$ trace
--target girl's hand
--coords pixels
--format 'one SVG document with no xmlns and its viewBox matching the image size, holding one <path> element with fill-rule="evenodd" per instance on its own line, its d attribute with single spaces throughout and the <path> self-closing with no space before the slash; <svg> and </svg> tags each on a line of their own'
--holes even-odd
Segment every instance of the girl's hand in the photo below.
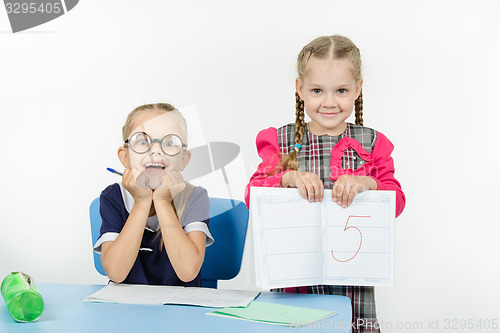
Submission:
<svg viewBox="0 0 500 333">
<path fill-rule="evenodd" d="M 336 202 L 340 205 L 345 208 L 351 204 L 356 194 L 368 190 L 377 190 L 377 183 L 372 177 L 364 176 L 342 175 L 337 179 L 333 185 L 332 190 L 332 201 Z"/>
<path fill-rule="evenodd" d="M 286 172 L 283 176 L 281 180 L 281 185 L 284 187 L 293 187 L 298 188 L 302 197 L 309 200 L 309 202 L 313 202 L 322 201 L 324 192 L 324 187 L 322 182 L 318 175 L 314 173 L 302 171 L 296 171 L 292 170 Z"/>
<path fill-rule="evenodd" d="M 122 180 L 122 184 L 127 191 L 133 196 L 135 202 L 139 202 L 142 201 L 147 202 L 151 202 L 153 193 L 151 189 L 147 185 L 147 177 L 141 172 L 127 168 L 123 172 Z"/>
<path fill-rule="evenodd" d="M 174 170 L 164 171 L 162 178 L 162 183 L 158 188 L 153 191 L 153 201 L 167 201 L 168 203 L 172 202 L 173 198 L 178 194 L 184 189 L 186 185 L 183 178 L 181 172 Z"/>
</svg>

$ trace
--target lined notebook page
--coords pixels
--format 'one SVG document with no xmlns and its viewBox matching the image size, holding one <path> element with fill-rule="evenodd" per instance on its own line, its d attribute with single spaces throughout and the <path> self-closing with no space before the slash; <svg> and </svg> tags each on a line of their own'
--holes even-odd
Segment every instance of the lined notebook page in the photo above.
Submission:
<svg viewBox="0 0 500 333">
<path fill-rule="evenodd" d="M 257 286 L 264 289 L 322 284 L 347 285 L 391 285 L 393 281 L 395 195 L 394 191 L 369 191 L 358 194 L 350 207 L 344 209 L 331 201 L 331 190 L 325 190 L 324 200 L 319 203 L 310 203 L 301 197 L 297 189 L 252 187 L 251 192 L 251 212 L 254 237 L 255 265 Z"/>
<path fill-rule="evenodd" d="M 388 286 L 393 284 L 395 197 L 395 191 L 369 191 L 358 193 L 353 203 L 348 208 L 343 208 L 330 201 L 326 201 L 323 210 L 323 233 L 324 237 L 323 246 L 324 273 L 323 280 L 324 284 L 353 285 L 371 285 Z M 325 197 L 331 197 L 331 190 L 326 190 Z"/>
<path fill-rule="evenodd" d="M 264 289 L 278 287 L 284 287 L 318 283 L 321 273 L 321 246 L 320 242 L 321 220 L 321 207 L 319 203 L 311 204 L 301 198 L 296 189 L 264 188 L 252 187 L 251 192 L 251 207 L 254 230 L 254 240 L 255 260 L 258 267 L 257 285 Z M 281 190 L 290 190 L 283 196 Z"/>
</svg>

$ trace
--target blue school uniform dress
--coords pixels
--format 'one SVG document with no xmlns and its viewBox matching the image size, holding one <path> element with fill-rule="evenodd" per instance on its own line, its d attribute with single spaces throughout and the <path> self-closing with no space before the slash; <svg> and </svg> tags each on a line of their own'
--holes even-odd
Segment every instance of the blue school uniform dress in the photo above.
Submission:
<svg viewBox="0 0 500 333">
<path fill-rule="evenodd" d="M 157 234 L 160 228 L 158 219 L 156 215 L 148 218 L 144 232 L 139 252 L 134 264 L 123 283 L 133 284 L 164 285 L 197 287 L 201 285 L 200 273 L 194 280 L 188 282 L 181 281 L 176 274 L 169 259 L 164 246 L 160 249 L 161 237 Z M 116 183 L 109 186 L 100 194 L 100 210 L 102 221 L 100 236 L 94 247 L 94 251 L 100 253 L 102 242 L 115 241 L 124 226 L 135 201 L 132 196 L 121 184 Z M 213 239 L 209 231 L 209 198 L 206 190 L 201 187 L 195 187 L 187 182 L 186 189 L 176 197 L 182 197 L 183 192 L 188 192 L 179 220 L 185 232 L 198 231 L 204 232 L 207 237 L 206 246 L 213 244 Z"/>
</svg>

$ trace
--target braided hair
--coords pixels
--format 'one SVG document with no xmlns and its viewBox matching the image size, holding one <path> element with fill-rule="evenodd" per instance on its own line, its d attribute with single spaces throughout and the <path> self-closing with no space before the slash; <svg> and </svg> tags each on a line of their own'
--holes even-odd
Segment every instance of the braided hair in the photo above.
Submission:
<svg viewBox="0 0 500 333">
<path fill-rule="evenodd" d="M 317 38 L 309 43 L 302 49 L 297 58 L 297 66 L 298 78 L 303 81 L 308 61 L 313 56 L 322 59 L 342 59 L 346 58 L 350 60 L 353 66 L 353 75 L 356 81 L 361 80 L 361 58 L 359 50 L 349 38 L 339 35 L 325 36 Z M 305 126 L 305 122 L 304 101 L 300 98 L 299 94 L 295 92 L 296 105 L 295 136 L 295 144 L 302 145 Z M 298 149 L 294 149 L 292 152 L 282 157 L 281 166 L 282 170 L 292 169 L 297 171 L 297 155 Z M 363 126 L 363 96 L 361 91 L 359 96 L 355 101 L 355 124 Z"/>
<path fill-rule="evenodd" d="M 295 144 L 301 145 L 303 141 L 303 136 L 305 128 L 305 120 L 304 103 L 297 92 L 295 92 L 296 105 L 295 138 Z M 290 154 L 285 155 L 282 157 L 281 168 L 283 170 L 291 169 L 296 170 L 298 169 L 297 164 L 297 154 L 298 150 L 294 149 Z"/>
<path fill-rule="evenodd" d="M 363 98 L 362 91 L 361 91 L 359 96 L 358 97 L 355 101 L 354 106 L 355 104 L 355 124 L 358 125 L 363 126 Z"/>
</svg>

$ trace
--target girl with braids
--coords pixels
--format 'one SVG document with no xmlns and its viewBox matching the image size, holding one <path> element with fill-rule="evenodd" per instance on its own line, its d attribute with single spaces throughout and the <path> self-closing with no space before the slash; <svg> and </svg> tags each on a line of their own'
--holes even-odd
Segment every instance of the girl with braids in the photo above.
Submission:
<svg viewBox="0 0 500 333">
<path fill-rule="evenodd" d="M 404 210 L 405 198 L 398 181 L 394 177 L 394 168 L 391 156 L 393 145 L 382 133 L 363 126 L 363 110 L 361 64 L 360 52 L 350 39 L 342 36 L 335 35 L 317 38 L 304 47 L 297 57 L 298 78 L 296 80 L 296 122 L 277 128 L 268 128 L 259 133 L 256 140 L 258 152 L 263 161 L 251 178 L 246 190 L 246 201 L 248 206 L 251 186 L 287 187 L 297 187 L 303 198 L 313 202 L 323 200 L 324 189 L 332 189 L 332 200 L 343 207 L 349 206 L 357 193 L 368 190 L 394 190 L 396 194 L 396 217 Z M 320 285 L 300 287 L 284 288 L 275 291 L 345 295 L 351 298 L 353 310 L 353 332 L 379 332 L 376 314 L 373 287 Z M 347 123 L 347 119 L 352 113 L 355 108 L 355 124 Z M 305 123 L 305 113 L 309 116 L 310 121 Z"/>
<path fill-rule="evenodd" d="M 102 265 L 108 277 L 116 283 L 163 285 L 200 286 L 200 269 L 204 259 L 205 247 L 211 244 L 213 240 L 208 228 L 209 202 L 207 191 L 200 187 L 196 187 L 184 181 L 179 171 L 184 169 L 191 157 L 187 148 L 187 131 L 185 121 L 179 111 L 169 104 L 161 103 L 140 106 L 130 113 L 122 130 L 124 145 L 118 148 L 118 156 L 125 169 L 123 173 L 122 182 L 110 185 L 100 195 L 100 211 L 102 219 L 101 234 L 94 247 L 95 252 L 100 252 Z"/>
</svg>

